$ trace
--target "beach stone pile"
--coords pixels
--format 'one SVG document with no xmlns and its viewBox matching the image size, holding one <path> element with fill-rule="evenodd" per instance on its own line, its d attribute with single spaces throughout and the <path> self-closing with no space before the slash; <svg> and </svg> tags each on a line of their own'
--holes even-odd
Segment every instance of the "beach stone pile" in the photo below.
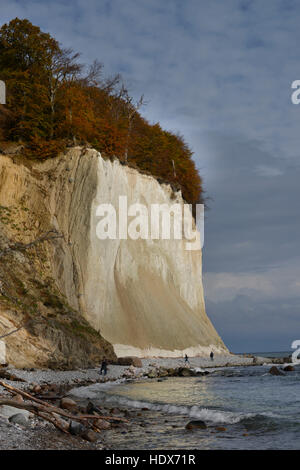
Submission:
<svg viewBox="0 0 300 470">
<path fill-rule="evenodd" d="M 210 372 L 206 371 L 198 371 L 194 369 L 186 367 L 171 368 L 157 367 L 159 368 L 155 368 L 151 369 L 144 374 L 147 377 L 153 379 L 153 378 L 176 377 L 193 377 L 206 375 Z"/>
<path fill-rule="evenodd" d="M 272 366 L 269 371 L 270 374 L 275 376 L 279 376 L 279 375 L 283 376 L 285 374 L 282 371 L 275 366 Z"/>
<path fill-rule="evenodd" d="M 127 356 L 129 357 L 124 357 L 118 358 L 118 360 L 114 362 L 114 364 L 119 365 L 127 366 L 131 366 L 139 368 L 142 368 L 143 366 L 141 359 L 137 357 L 131 356 Z"/>
<path fill-rule="evenodd" d="M 269 371 L 270 374 L 276 376 L 283 376 L 285 375 L 284 372 L 291 372 L 295 371 L 295 367 L 291 365 L 290 365 L 283 367 L 283 371 L 277 367 L 276 366 L 272 366 Z"/>
</svg>

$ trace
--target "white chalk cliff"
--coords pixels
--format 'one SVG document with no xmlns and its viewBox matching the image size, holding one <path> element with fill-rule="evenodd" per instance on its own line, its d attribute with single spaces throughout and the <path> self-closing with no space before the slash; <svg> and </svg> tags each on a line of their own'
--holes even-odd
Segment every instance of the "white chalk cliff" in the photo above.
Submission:
<svg viewBox="0 0 300 470">
<path fill-rule="evenodd" d="M 183 204 L 180 192 L 174 193 L 169 185 L 160 183 L 154 178 L 127 166 L 121 165 L 118 160 L 103 159 L 95 150 L 76 147 L 69 150 L 66 155 L 43 162 L 35 162 L 30 168 L 14 163 L 7 157 L 0 157 L 6 160 L 0 188 L 0 203 L 8 206 L 19 201 L 26 201 L 34 229 L 28 235 L 28 241 L 42 232 L 54 228 L 64 235 L 52 244 L 50 261 L 53 277 L 71 305 L 82 313 L 93 327 L 108 341 L 112 344 L 118 356 L 130 355 L 143 356 L 170 356 L 208 354 L 212 349 L 217 353 L 228 351 L 206 314 L 202 282 L 202 251 L 186 251 L 186 240 L 100 240 L 95 233 L 99 219 L 95 213 L 99 204 L 110 203 L 118 209 L 119 196 L 127 196 L 128 204 L 141 203 L 147 206 L 164 203 L 171 205 L 175 202 Z"/>
</svg>

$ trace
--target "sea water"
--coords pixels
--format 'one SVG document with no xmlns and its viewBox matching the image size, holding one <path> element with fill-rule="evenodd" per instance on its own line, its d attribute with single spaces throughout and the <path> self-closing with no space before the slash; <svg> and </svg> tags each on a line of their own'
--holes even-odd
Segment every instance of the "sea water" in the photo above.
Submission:
<svg viewBox="0 0 300 470">
<path fill-rule="evenodd" d="M 286 372 L 284 376 L 274 376 L 268 373 L 270 365 L 251 367 L 231 367 L 215 369 L 207 376 L 168 378 L 162 381 L 154 380 L 119 384 L 99 393 L 99 402 L 143 410 L 140 414 L 140 423 L 122 432 L 107 431 L 105 436 L 113 449 L 300 449 L 300 365 L 295 366 L 295 372 Z M 184 425 L 194 419 L 204 420 L 208 429 L 186 430 Z"/>
</svg>

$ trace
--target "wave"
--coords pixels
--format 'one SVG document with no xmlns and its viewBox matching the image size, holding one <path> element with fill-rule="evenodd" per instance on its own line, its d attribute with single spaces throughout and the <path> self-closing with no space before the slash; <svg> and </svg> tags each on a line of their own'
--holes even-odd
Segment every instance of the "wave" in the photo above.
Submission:
<svg viewBox="0 0 300 470">
<path fill-rule="evenodd" d="M 186 406 L 162 403 L 155 403 L 127 398 L 119 395 L 107 394 L 103 392 L 101 396 L 102 401 L 113 403 L 122 406 L 140 409 L 145 408 L 155 411 L 170 414 L 182 415 L 202 420 L 208 423 L 217 424 L 235 424 L 250 418 L 279 418 L 279 416 L 267 412 L 265 413 L 240 413 L 228 411 L 224 411 L 198 407 L 199 406 Z"/>
</svg>

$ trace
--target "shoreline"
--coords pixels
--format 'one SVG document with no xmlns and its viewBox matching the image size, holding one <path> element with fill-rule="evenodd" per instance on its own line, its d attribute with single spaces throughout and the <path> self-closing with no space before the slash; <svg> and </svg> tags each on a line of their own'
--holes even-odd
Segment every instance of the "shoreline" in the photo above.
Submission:
<svg viewBox="0 0 300 470">
<path fill-rule="evenodd" d="M 189 357 L 189 364 L 185 364 L 184 357 L 169 358 L 161 357 L 145 358 L 141 358 L 142 367 L 136 367 L 128 365 L 120 365 L 109 362 L 107 376 L 99 376 L 100 365 L 94 368 L 80 368 L 73 370 L 63 370 L 28 368 L 24 368 L 20 369 L 8 366 L 0 368 L 0 379 L 1 377 L 1 371 L 6 371 L 21 380 L 19 384 L 21 388 L 32 383 L 36 384 L 51 383 L 80 386 L 86 382 L 90 381 L 91 383 L 112 381 L 120 379 L 128 371 L 130 376 L 133 370 L 136 378 L 156 368 L 176 368 L 183 367 L 207 369 L 223 367 L 255 366 L 265 364 L 282 364 L 290 362 L 287 358 L 282 358 L 260 357 L 247 354 L 243 355 L 230 354 L 226 355 L 216 355 L 213 361 L 208 357 Z M 4 390 L 0 385 L 0 393 Z"/>
<path fill-rule="evenodd" d="M 69 371 L 45 370 L 27 370 L 8 368 L 0 370 L 1 381 L 20 389 L 28 391 L 52 404 L 59 403 L 61 398 L 68 397 L 75 401 L 78 406 L 84 408 L 91 399 L 83 391 L 94 385 L 99 390 L 98 386 L 106 388 L 115 383 L 137 382 L 143 380 L 163 380 L 168 378 L 167 370 L 181 369 L 192 371 L 193 376 L 204 375 L 217 368 L 252 366 L 278 364 L 278 358 L 260 358 L 256 360 L 251 357 L 232 355 L 216 356 L 213 361 L 209 358 L 194 357 L 189 359 L 190 364 L 185 366 L 183 358 L 162 358 L 142 359 L 142 367 L 138 367 L 109 364 L 107 376 L 99 376 L 99 367 L 92 369 L 81 369 Z M 29 420 L 28 426 L 25 427 L 10 423 L 1 413 L 0 406 L 0 449 L 91 449 L 96 450 L 111 449 L 106 440 L 106 434 L 131 432 L 129 429 L 135 426 L 147 426 L 147 421 L 143 422 L 143 415 L 146 410 L 134 409 L 129 406 L 115 406 L 105 403 L 101 403 L 101 412 L 108 412 L 113 414 L 117 417 L 130 417 L 130 424 L 112 423 L 109 430 L 101 432 L 96 442 L 88 442 L 76 436 L 66 435 L 54 428 L 52 424 L 43 422 L 40 418 L 35 417 Z M 0 385 L 0 394 L 2 398 L 10 396 L 8 392 Z M 2 377 L 7 373 L 13 380 Z M 80 387 L 82 393 L 76 393 Z M 187 377 L 192 375 L 182 375 Z M 164 413 L 160 413 L 163 418 Z"/>
</svg>

